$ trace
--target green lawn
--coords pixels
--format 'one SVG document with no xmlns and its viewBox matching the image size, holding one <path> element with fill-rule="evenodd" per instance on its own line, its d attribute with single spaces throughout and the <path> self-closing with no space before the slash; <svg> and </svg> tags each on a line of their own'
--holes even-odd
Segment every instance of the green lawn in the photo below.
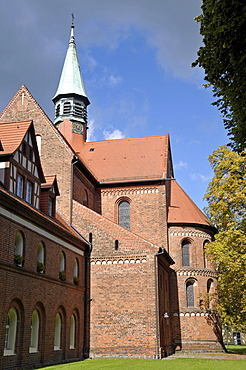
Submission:
<svg viewBox="0 0 246 370">
<path fill-rule="evenodd" d="M 231 352 L 239 354 L 246 354 L 246 345 L 227 345 L 226 347 L 229 353 Z"/>
<path fill-rule="evenodd" d="M 152 369 L 159 370 L 157 369 L 170 370 L 246 370 L 246 361 L 242 360 L 228 360 L 206 359 L 177 359 L 155 360 L 129 359 L 105 359 L 100 359 L 88 360 L 72 363 L 52 366 L 44 368 L 46 370 L 61 370 L 59 369 L 68 370 L 77 370 L 118 369 L 122 369 L 126 370 L 131 369 L 140 369 L 138 370 L 147 369 Z"/>
</svg>

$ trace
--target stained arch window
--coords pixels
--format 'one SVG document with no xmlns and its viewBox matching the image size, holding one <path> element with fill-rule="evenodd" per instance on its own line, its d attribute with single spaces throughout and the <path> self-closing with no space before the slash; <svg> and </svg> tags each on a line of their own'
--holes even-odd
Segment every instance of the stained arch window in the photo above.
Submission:
<svg viewBox="0 0 246 370">
<path fill-rule="evenodd" d="M 190 244 L 186 241 L 185 240 L 182 244 L 182 266 L 188 266 L 186 267 L 190 266 Z"/>
<path fill-rule="evenodd" d="M 58 313 L 57 312 L 55 319 L 55 327 L 54 344 L 54 350 L 60 350 L 61 348 L 61 315 Z"/>
<path fill-rule="evenodd" d="M 34 310 L 32 314 L 31 327 L 31 335 L 29 352 L 37 352 L 38 350 L 39 332 L 39 322 L 40 322 L 39 318 L 39 314 L 37 310 Z"/>
<path fill-rule="evenodd" d="M 120 202 L 118 206 L 118 221 L 119 225 L 127 229 L 130 229 L 130 202 L 125 200 L 124 200 Z"/>
<path fill-rule="evenodd" d="M 16 234 L 15 243 L 14 260 L 15 265 L 19 266 L 23 266 L 24 260 L 24 239 L 23 235 L 19 230 Z"/>
<path fill-rule="evenodd" d="M 12 307 L 9 311 L 8 313 L 5 330 L 5 334 L 4 351 L 4 355 L 10 355 L 15 353 L 16 334 L 17 328 L 17 314 L 15 308 Z"/>
<path fill-rule="evenodd" d="M 76 348 L 75 347 L 75 337 L 76 331 L 75 318 L 73 314 L 70 318 L 70 349 Z"/>
<path fill-rule="evenodd" d="M 194 307 L 194 282 L 192 281 L 188 281 L 186 284 L 186 293 L 187 307 Z"/>
</svg>

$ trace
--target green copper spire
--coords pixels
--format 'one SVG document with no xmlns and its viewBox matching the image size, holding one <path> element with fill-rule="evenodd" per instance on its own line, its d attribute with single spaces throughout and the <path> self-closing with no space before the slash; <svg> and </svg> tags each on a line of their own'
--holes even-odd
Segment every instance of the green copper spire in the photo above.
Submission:
<svg viewBox="0 0 246 370">
<path fill-rule="evenodd" d="M 75 94 L 84 97 L 88 100 L 85 90 L 80 70 L 77 54 L 75 41 L 74 34 L 74 25 L 72 24 L 71 28 L 71 32 L 69 44 L 61 76 L 58 88 L 56 93 L 53 99 L 54 102 L 58 100 L 61 95 Z"/>
</svg>

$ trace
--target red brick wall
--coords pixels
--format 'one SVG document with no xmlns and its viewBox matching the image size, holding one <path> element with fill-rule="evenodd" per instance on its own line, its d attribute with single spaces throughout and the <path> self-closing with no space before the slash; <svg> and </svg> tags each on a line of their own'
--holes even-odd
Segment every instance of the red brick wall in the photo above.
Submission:
<svg viewBox="0 0 246 370">
<path fill-rule="evenodd" d="M 85 283 L 84 277 L 85 271 L 84 261 L 85 257 L 71 250 L 48 237 L 38 233 L 28 226 L 0 216 L 1 231 L 0 236 L 0 298 L 1 302 L 0 309 L 0 368 L 3 369 L 18 365 L 27 368 L 32 368 L 38 365 L 53 364 L 82 357 L 84 342 L 84 305 Z M 16 354 L 12 356 L 3 356 L 6 320 L 8 312 L 11 307 L 16 307 L 18 319 L 16 346 Z M 29 353 L 30 338 L 30 325 L 32 313 L 36 309 L 40 312 L 39 353 Z M 14 265 L 14 254 L 15 238 L 17 231 L 21 231 L 24 236 L 25 245 L 24 252 L 24 267 L 18 267 Z M 54 338 L 55 318 L 56 312 L 61 312 L 63 318 L 62 327 L 62 338 L 63 346 L 62 350 L 54 351 Z M 37 273 L 37 260 L 38 244 L 41 240 L 45 246 L 45 274 Z M 76 349 L 70 349 L 69 343 L 70 333 L 70 318 L 73 313 L 76 319 Z M 59 254 L 62 250 L 65 254 L 67 278 L 65 283 L 59 280 Z M 80 282 L 79 287 L 73 283 L 73 267 L 75 258 L 79 261 Z M 61 234 L 55 236 L 61 239 Z M 71 244 L 76 250 L 76 245 Z"/>
<path fill-rule="evenodd" d="M 115 188 L 102 190 L 102 215 L 117 223 L 118 223 L 118 203 L 122 197 L 129 199 L 131 212 L 130 219 L 130 228 L 132 232 L 138 234 L 143 238 L 150 241 L 158 246 L 167 248 L 167 229 L 166 202 L 165 185 L 154 186 L 143 186 Z"/>
</svg>

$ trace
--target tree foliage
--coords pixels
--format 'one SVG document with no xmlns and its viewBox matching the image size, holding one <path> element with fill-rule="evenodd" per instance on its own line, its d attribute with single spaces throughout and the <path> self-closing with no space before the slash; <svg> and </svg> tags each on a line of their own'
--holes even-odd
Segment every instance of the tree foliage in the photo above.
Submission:
<svg viewBox="0 0 246 370">
<path fill-rule="evenodd" d="M 239 154 L 233 151 L 226 146 L 222 146 L 213 153 L 209 158 L 210 163 L 214 171 L 214 176 L 212 180 L 209 184 L 205 198 L 209 202 L 206 211 L 212 223 L 218 227 L 218 233 L 215 237 L 215 241 L 207 245 L 207 252 L 216 265 L 218 274 L 219 286 L 218 284 L 219 302 L 219 306 L 224 323 L 230 324 L 240 330 L 246 330 L 246 174 L 246 150 Z"/>
<path fill-rule="evenodd" d="M 246 149 L 246 49 L 246 4 L 245 0 L 203 0 L 202 13 L 196 20 L 200 22 L 200 32 L 203 37 L 203 43 L 198 52 L 198 58 L 191 66 L 199 65 L 204 68 L 205 72 L 206 87 L 212 86 L 213 96 L 217 99 L 214 103 L 222 113 L 225 127 L 231 140 L 230 144 L 235 151 L 239 152 Z"/>
</svg>

